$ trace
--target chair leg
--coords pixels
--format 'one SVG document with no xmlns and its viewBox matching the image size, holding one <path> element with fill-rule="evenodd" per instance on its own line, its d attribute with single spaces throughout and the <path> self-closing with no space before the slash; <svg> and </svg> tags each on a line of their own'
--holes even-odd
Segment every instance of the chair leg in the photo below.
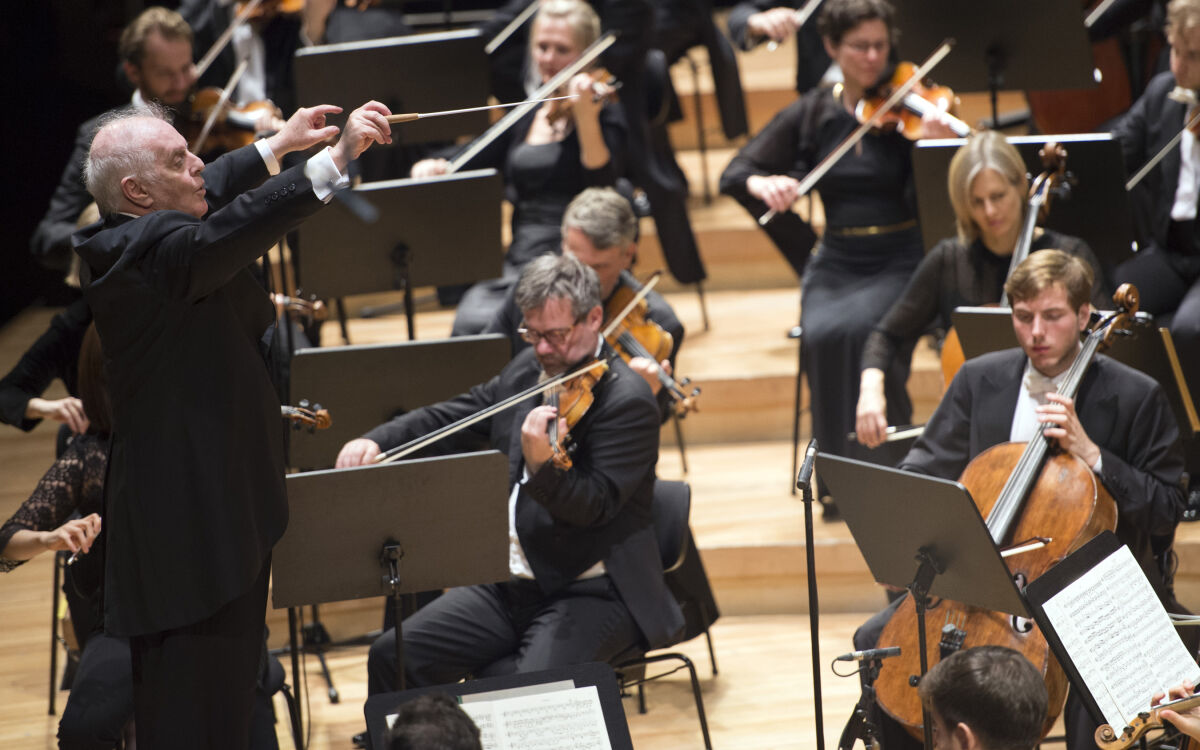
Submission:
<svg viewBox="0 0 1200 750">
<path fill-rule="evenodd" d="M 710 630 L 706 627 L 705 632 L 705 636 L 707 643 L 708 650 L 710 658 L 711 672 L 714 677 L 718 675 L 719 673 L 715 657 L 715 653 Z"/>
<path fill-rule="evenodd" d="M 711 738 L 710 738 L 698 674 L 693 663 L 685 654 L 675 652 L 645 656 L 638 661 L 647 664 L 669 660 L 676 660 L 682 663 L 688 670 L 697 714 L 706 750 L 712 750 Z M 641 700 L 643 684 L 639 683 L 639 700 Z M 645 713 L 644 701 L 640 707 L 640 712 Z M 643 679 L 643 682 L 648 681 L 655 678 Z"/>
<path fill-rule="evenodd" d="M 56 553 L 53 560 L 53 580 L 50 647 L 49 693 L 49 702 L 48 715 L 56 715 L 56 701 L 58 662 L 58 612 L 60 599 L 62 568 L 60 555 Z"/>
<path fill-rule="evenodd" d="M 297 709 L 296 701 L 289 686 L 285 684 L 280 688 L 288 708 L 290 722 L 293 739 L 296 750 L 304 750 L 303 741 L 303 733 Z"/>
</svg>

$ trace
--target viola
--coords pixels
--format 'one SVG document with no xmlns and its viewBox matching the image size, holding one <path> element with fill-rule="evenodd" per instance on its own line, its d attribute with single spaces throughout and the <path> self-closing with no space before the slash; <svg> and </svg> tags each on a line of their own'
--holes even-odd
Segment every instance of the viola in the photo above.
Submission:
<svg viewBox="0 0 1200 750">
<path fill-rule="evenodd" d="M 1101 531 L 1116 529 L 1117 504 L 1089 467 L 1073 453 L 1051 453 L 1052 440 L 1040 437 L 1025 443 L 1001 443 L 974 457 L 959 479 L 977 503 L 995 545 L 1022 545 L 1014 540 L 1049 540 L 1043 545 L 1005 558 L 1012 574 L 1021 586 L 1037 578 Z M 941 599 L 929 605 L 924 637 L 941 647 L 930 651 L 932 663 L 958 650 L 980 645 L 1004 645 L 1020 652 L 1044 675 L 1050 703 L 1043 732 L 1049 731 L 1065 702 L 1067 679 L 1040 630 L 1025 619 Z M 903 601 L 880 635 L 879 647 L 901 646 L 901 656 L 885 662 L 875 687 L 877 700 L 883 709 L 919 738 L 922 728 L 922 709 L 913 678 L 918 674 L 917 616 L 913 595 Z M 1074 399 L 1093 356 L 1111 341 L 1118 330 L 1128 331 L 1139 302 L 1136 288 L 1125 283 L 1113 297 L 1120 312 L 1100 322 L 1088 336 L 1058 391 Z"/>
<path fill-rule="evenodd" d="M 549 422 L 549 437 L 553 452 L 551 460 L 556 467 L 562 470 L 570 469 L 572 465 L 571 455 L 575 447 L 570 436 L 570 432 L 595 401 L 594 388 L 608 371 L 608 362 L 597 359 L 596 365 L 579 376 L 550 390 L 547 403 L 558 411 L 558 417 Z M 559 419 L 565 420 L 565 432 L 559 431 Z"/>
<path fill-rule="evenodd" d="M 1141 713 L 1118 734 L 1110 724 L 1104 724 L 1097 728 L 1094 734 L 1094 739 L 1100 750 L 1127 750 L 1135 746 L 1143 736 L 1154 730 L 1165 729 L 1166 725 L 1161 715 L 1162 709 L 1169 709 L 1181 713 L 1200 705 L 1200 695 L 1192 695 L 1175 701 L 1161 704 Z"/>
<path fill-rule="evenodd" d="M 604 68 L 599 68 L 589 72 L 593 82 L 591 88 L 594 102 L 605 103 L 617 100 L 616 91 L 621 87 L 616 77 Z M 565 118 L 573 116 L 574 98 L 557 98 L 548 103 L 546 117 L 548 122 L 552 125 L 556 125 Z"/>
<path fill-rule="evenodd" d="M 927 78 L 918 78 L 898 102 L 885 110 L 875 126 L 882 132 L 896 131 L 912 140 L 920 139 L 922 130 L 922 118 L 927 114 L 941 109 L 950 112 L 956 108 L 958 99 L 950 88 L 936 85 Z M 855 114 L 860 123 L 865 123 L 884 107 L 894 92 L 906 84 L 917 75 L 917 65 L 906 61 L 898 63 L 891 77 L 868 92 L 856 105 Z M 950 116 L 949 125 L 957 136 L 965 137 L 973 131 L 969 125 L 956 117 Z"/>
<path fill-rule="evenodd" d="M 628 286 L 619 286 L 606 305 L 605 318 L 609 322 L 603 333 L 606 340 L 622 357 L 626 362 L 635 357 L 647 358 L 656 364 L 668 358 L 674 346 L 673 336 L 648 317 L 648 307 L 644 295 L 654 286 L 661 274 L 659 270 L 638 293 Z M 693 387 L 689 393 L 683 389 L 691 383 L 689 379 L 676 380 L 660 366 L 656 370 L 660 382 L 674 400 L 676 415 L 682 418 L 689 412 L 698 409 L 695 402 L 700 393 L 699 387 Z"/>
<path fill-rule="evenodd" d="M 328 410 L 322 408 L 320 404 L 311 404 L 306 400 L 301 400 L 298 406 L 280 405 L 281 416 L 293 422 L 295 428 L 299 429 L 303 426 L 308 426 L 310 430 L 319 429 L 326 429 L 331 426 L 332 421 Z"/>
<path fill-rule="evenodd" d="M 223 89 L 215 87 L 207 87 L 192 93 L 186 114 L 174 124 L 189 144 L 189 150 L 197 154 L 218 154 L 234 150 L 253 142 L 259 130 L 258 123 L 265 118 L 281 118 L 283 113 L 269 100 L 254 101 L 240 106 L 229 103 Z"/>
</svg>

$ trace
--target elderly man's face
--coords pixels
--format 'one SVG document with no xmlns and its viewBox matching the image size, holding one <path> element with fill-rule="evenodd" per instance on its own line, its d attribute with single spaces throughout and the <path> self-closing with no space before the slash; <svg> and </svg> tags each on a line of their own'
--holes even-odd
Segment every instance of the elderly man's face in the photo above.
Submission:
<svg viewBox="0 0 1200 750">
<path fill-rule="evenodd" d="M 178 210 L 200 219 L 208 210 L 202 173 L 204 165 L 200 158 L 188 151 L 185 139 L 167 122 L 154 119 L 145 146 L 155 154 L 154 170 L 144 186 L 152 201 L 149 210 Z"/>
</svg>

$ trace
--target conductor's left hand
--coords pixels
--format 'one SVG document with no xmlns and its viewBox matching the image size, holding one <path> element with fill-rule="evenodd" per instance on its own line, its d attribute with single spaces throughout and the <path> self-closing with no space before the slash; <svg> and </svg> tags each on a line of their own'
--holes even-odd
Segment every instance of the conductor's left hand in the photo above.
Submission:
<svg viewBox="0 0 1200 750">
<path fill-rule="evenodd" d="M 332 156 L 339 171 L 345 172 L 346 167 L 373 143 L 388 144 L 392 142 L 390 125 L 386 118 L 391 114 L 387 107 L 376 101 L 370 101 L 353 111 L 348 118 L 343 134 L 332 150 Z"/>
<path fill-rule="evenodd" d="M 326 115 L 342 112 L 341 108 L 334 105 L 320 105 L 298 109 L 275 134 L 266 139 L 277 160 L 282 160 L 283 156 L 289 153 L 306 149 L 333 137 L 339 132 L 337 126 L 326 124 Z"/>
</svg>

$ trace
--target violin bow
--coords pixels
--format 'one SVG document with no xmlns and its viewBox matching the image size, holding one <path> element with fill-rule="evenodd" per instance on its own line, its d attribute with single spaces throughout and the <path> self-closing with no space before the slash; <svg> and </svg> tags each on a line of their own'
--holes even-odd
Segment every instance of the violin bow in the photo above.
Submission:
<svg viewBox="0 0 1200 750">
<path fill-rule="evenodd" d="M 199 155 L 201 149 L 215 124 L 218 117 L 228 102 L 234 89 L 248 65 L 248 58 L 243 58 L 236 67 L 225 86 L 222 90 L 217 102 L 210 112 L 200 132 L 190 147 L 193 154 Z"/>
<path fill-rule="evenodd" d="M 436 430 L 426 435 L 391 449 L 376 456 L 373 463 L 388 463 L 404 457 L 433 443 L 442 438 L 483 420 L 520 402 L 556 387 L 601 366 L 607 367 L 607 362 L 601 358 L 581 367 L 576 370 L 538 384 L 482 410 Z"/>
<path fill-rule="evenodd" d="M 197 79 L 204 74 L 231 39 L 236 30 L 243 24 L 257 8 L 263 0 L 249 0 L 235 17 L 202 58 L 195 66 L 194 72 Z"/>
<path fill-rule="evenodd" d="M 530 18 L 536 13 L 540 6 L 540 0 L 534 0 L 524 9 L 486 44 L 484 50 L 486 55 L 491 55 Z"/>
<path fill-rule="evenodd" d="M 805 194 L 825 175 L 840 158 L 852 148 L 896 106 L 903 101 L 905 97 L 951 50 L 955 42 L 951 39 L 946 39 L 934 52 L 914 73 L 904 84 L 896 88 L 882 106 L 854 131 L 814 169 L 800 182 L 797 191 L 798 196 Z M 762 226 L 766 226 L 778 213 L 772 209 L 762 215 L 757 222 Z"/>
<path fill-rule="evenodd" d="M 1184 132 L 1188 131 L 1200 124 L 1200 106 L 1193 104 L 1194 109 L 1184 127 L 1131 177 L 1124 186 L 1127 191 L 1131 191 L 1180 141 Z"/>
<path fill-rule="evenodd" d="M 583 51 L 576 61 L 563 69 L 535 91 L 528 100 L 519 104 L 451 161 L 446 174 L 457 172 L 508 128 L 532 109 L 538 105 L 537 100 L 544 99 L 592 62 L 615 42 L 617 36 L 615 31 L 608 31 Z"/>
<path fill-rule="evenodd" d="M 804 25 L 815 12 L 821 4 L 822 0 L 808 0 L 804 6 L 794 12 L 794 16 L 797 26 L 797 31 Z M 779 47 L 779 42 L 772 40 L 768 44 L 768 51 L 774 51 Z"/>
</svg>

